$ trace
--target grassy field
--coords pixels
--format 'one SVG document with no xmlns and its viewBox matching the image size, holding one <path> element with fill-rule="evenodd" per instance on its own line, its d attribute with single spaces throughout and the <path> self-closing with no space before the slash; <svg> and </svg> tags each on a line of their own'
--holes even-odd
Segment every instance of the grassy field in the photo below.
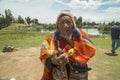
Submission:
<svg viewBox="0 0 120 80">
<path fill-rule="evenodd" d="M 111 51 L 111 40 L 110 36 L 108 36 L 104 38 L 102 37 L 92 37 L 92 39 L 94 43 L 97 50 L 96 55 L 92 58 L 91 59 L 88 63 L 89 63 L 89 65 L 92 69 L 93 70 L 89 72 L 89 75 L 92 75 L 92 80 L 120 80 L 120 75 L 119 77 L 120 71 L 120 62 L 119 64 L 120 58 L 120 48 L 117 49 L 117 52 L 118 56 L 107 55 L 107 54 L 111 54 L 110 49 Z M 107 38 L 109 39 L 106 39 Z"/>
<path fill-rule="evenodd" d="M 0 31 L 0 51 L 2 51 L 2 48 L 6 45 L 12 45 L 16 47 L 16 48 L 25 49 L 23 48 L 37 47 L 41 45 L 41 43 L 46 36 L 47 35 L 49 34 L 39 33 L 41 32 L 27 31 L 20 31 L 16 30 L 12 31 L 13 30 L 8 30 L 6 31 L 5 29 L 4 31 Z"/>
<path fill-rule="evenodd" d="M 120 59 L 120 48 L 118 49 L 117 50 L 118 56 L 114 56 L 106 55 L 107 52 L 109 55 L 111 48 L 111 40 L 109 35 L 105 37 L 91 37 L 91 39 L 92 39 L 97 50 L 97 51 L 94 57 L 90 59 L 89 63 L 88 61 L 89 67 L 93 68 L 91 69 L 93 70 L 89 72 L 90 80 L 120 80 L 120 61 L 119 63 Z M 48 34 L 49 33 L 44 33 L 29 31 L 21 31 L 15 30 L 17 31 L 6 30 L 8 31 L 3 30 L 1 31 L 0 32 L 0 51 L 2 51 L 3 46 L 7 45 L 11 45 L 10 44 L 15 46 L 16 47 L 21 49 L 33 47 L 38 47 L 42 44 L 41 43 L 45 38 Z"/>
</svg>

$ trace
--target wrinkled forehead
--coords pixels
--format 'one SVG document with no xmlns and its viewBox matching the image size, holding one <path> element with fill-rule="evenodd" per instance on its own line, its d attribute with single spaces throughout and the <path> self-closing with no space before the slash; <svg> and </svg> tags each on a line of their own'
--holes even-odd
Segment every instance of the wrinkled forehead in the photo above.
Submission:
<svg viewBox="0 0 120 80">
<path fill-rule="evenodd" d="M 72 20 L 70 16 L 61 16 L 58 21 L 61 22 L 68 21 L 72 22 Z"/>
</svg>

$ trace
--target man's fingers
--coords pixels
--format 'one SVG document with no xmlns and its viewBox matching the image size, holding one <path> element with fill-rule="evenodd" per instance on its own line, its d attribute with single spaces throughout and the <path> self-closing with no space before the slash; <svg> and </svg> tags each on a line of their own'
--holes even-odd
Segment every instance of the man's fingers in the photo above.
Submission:
<svg viewBox="0 0 120 80">
<path fill-rule="evenodd" d="M 58 50 L 61 54 L 63 52 L 61 48 L 58 48 Z"/>
</svg>

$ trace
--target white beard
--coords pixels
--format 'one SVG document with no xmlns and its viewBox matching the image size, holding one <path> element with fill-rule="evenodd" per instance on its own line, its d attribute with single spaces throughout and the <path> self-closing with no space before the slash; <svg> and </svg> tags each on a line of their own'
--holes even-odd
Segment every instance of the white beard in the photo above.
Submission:
<svg viewBox="0 0 120 80">
<path fill-rule="evenodd" d="M 69 41 L 71 41 L 73 33 L 72 35 L 72 33 L 69 35 L 65 35 L 61 34 L 60 36 L 64 38 Z"/>
</svg>

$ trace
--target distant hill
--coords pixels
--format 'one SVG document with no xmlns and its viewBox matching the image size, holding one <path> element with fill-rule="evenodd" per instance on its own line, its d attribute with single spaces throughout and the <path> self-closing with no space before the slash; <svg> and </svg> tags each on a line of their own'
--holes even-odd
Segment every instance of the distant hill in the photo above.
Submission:
<svg viewBox="0 0 120 80">
<path fill-rule="evenodd" d="M 28 26 L 24 24 L 14 23 L 11 24 L 11 25 L 7 27 L 2 29 L 3 30 L 24 30 L 28 29 Z"/>
</svg>

